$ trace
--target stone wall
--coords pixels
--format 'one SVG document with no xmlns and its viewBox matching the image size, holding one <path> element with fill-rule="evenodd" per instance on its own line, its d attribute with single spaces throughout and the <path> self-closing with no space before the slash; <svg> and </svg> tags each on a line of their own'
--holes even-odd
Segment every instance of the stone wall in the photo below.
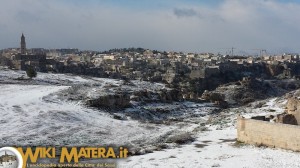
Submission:
<svg viewBox="0 0 300 168">
<path fill-rule="evenodd" d="M 300 151 L 300 126 L 291 125 L 285 124 L 273 123 L 269 122 L 250 119 L 246 119 L 241 117 L 238 117 L 237 126 L 237 136 L 238 134 L 237 140 L 245 143 L 257 145 L 265 145 L 271 147 L 281 148 L 296 151 Z"/>
</svg>

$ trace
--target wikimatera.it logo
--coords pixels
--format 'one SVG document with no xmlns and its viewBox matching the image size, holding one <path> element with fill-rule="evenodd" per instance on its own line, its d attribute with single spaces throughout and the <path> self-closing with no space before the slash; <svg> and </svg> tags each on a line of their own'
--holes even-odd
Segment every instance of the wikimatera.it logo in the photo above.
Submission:
<svg viewBox="0 0 300 168">
<path fill-rule="evenodd" d="M 41 165 L 40 163 L 38 167 L 109 167 L 102 164 L 95 165 L 91 166 L 93 164 L 86 164 L 88 163 L 83 164 L 79 163 L 79 160 L 84 158 L 85 160 L 90 159 L 105 159 L 112 158 L 110 159 L 124 158 L 128 158 L 128 149 L 124 147 L 115 148 L 111 147 L 63 147 L 59 148 L 51 147 L 4 147 L 0 149 L 0 168 L 17 168 L 36 167 L 35 163 L 37 163 L 39 159 L 58 159 L 58 163 L 45 164 Z M 30 164 L 27 163 L 29 160 Z"/>
</svg>

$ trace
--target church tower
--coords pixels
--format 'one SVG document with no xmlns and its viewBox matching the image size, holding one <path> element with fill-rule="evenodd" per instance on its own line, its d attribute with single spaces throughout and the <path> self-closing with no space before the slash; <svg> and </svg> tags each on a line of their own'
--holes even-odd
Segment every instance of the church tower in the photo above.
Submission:
<svg viewBox="0 0 300 168">
<path fill-rule="evenodd" d="M 22 32 L 21 41 L 21 54 L 26 54 L 26 46 L 25 37 Z"/>
</svg>

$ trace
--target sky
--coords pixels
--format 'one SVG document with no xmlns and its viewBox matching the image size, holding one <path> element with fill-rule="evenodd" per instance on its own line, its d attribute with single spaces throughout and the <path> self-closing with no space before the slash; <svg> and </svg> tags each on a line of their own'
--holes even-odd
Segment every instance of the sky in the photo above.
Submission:
<svg viewBox="0 0 300 168">
<path fill-rule="evenodd" d="M 82 50 L 93 50 L 100 51 L 115 48 L 140 47 L 165 51 L 202 52 L 218 52 L 223 53 L 228 52 L 233 46 L 236 53 L 257 53 L 264 48 L 268 53 L 300 52 L 300 0 L 175 0 L 0 0 L 0 48 L 19 47 L 21 33 L 25 35 L 28 48 L 78 48 Z"/>
</svg>

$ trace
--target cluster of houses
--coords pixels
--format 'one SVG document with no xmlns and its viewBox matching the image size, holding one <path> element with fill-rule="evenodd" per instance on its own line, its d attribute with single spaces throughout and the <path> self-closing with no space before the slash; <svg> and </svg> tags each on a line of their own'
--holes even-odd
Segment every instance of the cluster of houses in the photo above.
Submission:
<svg viewBox="0 0 300 168">
<path fill-rule="evenodd" d="M 287 54 L 276 56 L 246 57 L 239 56 L 217 55 L 210 53 L 193 53 L 171 52 L 161 52 L 149 50 L 129 50 L 123 49 L 111 52 L 81 51 L 77 49 L 44 49 L 42 48 L 26 49 L 25 37 L 22 35 L 20 48 L 12 48 L 1 50 L 1 57 L 7 60 L 5 63 L 9 62 L 12 68 L 24 70 L 30 66 L 39 71 L 50 71 L 61 72 L 61 69 L 66 69 L 69 67 L 73 67 L 76 71 L 76 67 L 93 68 L 100 72 L 98 73 L 107 75 L 109 77 L 124 77 L 130 79 L 136 79 L 160 81 L 165 81 L 172 84 L 179 77 L 188 77 L 191 79 L 205 78 L 227 71 L 234 71 L 241 67 L 256 64 L 264 63 L 277 65 L 283 63 L 295 63 L 299 62 L 299 54 Z"/>
</svg>

